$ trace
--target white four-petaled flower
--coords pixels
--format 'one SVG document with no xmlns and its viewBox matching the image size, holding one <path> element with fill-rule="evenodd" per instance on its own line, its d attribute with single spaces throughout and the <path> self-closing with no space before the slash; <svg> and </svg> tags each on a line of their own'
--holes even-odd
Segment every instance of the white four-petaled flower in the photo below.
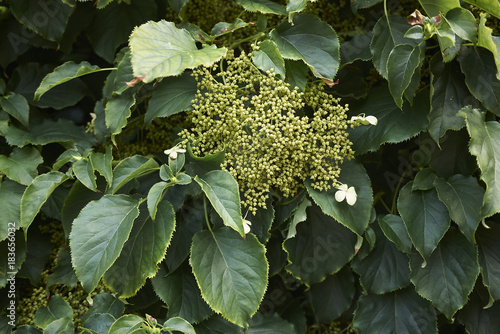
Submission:
<svg viewBox="0 0 500 334">
<path fill-rule="evenodd" d="M 164 151 L 164 154 L 169 155 L 170 159 L 174 160 L 177 159 L 178 153 L 184 153 L 187 151 L 184 149 L 180 148 L 176 146 L 175 146 L 172 148 Z"/>
<path fill-rule="evenodd" d="M 363 125 L 369 125 L 367 124 L 376 125 L 378 124 L 378 119 L 374 116 L 370 115 L 368 116 L 364 116 L 366 115 L 362 114 L 358 116 L 352 116 L 351 119 L 352 123 L 353 122 L 357 120 L 360 120 Z"/>
<path fill-rule="evenodd" d="M 251 222 L 245 219 L 243 219 L 243 225 L 245 234 L 249 233 L 251 230 L 250 226 L 252 225 Z"/>
<path fill-rule="evenodd" d="M 354 187 L 349 187 L 345 184 L 341 184 L 338 188 L 339 189 L 335 194 L 335 198 L 337 202 L 341 202 L 345 199 L 348 204 L 352 206 L 356 203 L 357 199 L 357 195 Z"/>
</svg>

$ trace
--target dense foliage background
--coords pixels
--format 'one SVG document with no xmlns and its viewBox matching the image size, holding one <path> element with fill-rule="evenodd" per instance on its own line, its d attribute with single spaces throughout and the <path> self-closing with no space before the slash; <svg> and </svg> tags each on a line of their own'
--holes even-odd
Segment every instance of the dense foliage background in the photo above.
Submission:
<svg viewBox="0 0 500 334">
<path fill-rule="evenodd" d="M 500 2 L 496 0 L 353 0 L 349 1 L 189 0 L 0 0 L 0 305 L 0 332 L 5 333 L 393 333 L 500 333 L 500 123 Z"/>
</svg>

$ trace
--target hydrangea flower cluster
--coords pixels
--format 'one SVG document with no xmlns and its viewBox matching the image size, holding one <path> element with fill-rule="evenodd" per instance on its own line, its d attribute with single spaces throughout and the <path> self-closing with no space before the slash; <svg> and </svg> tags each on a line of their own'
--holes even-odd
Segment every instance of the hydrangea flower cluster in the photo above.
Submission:
<svg viewBox="0 0 500 334">
<path fill-rule="evenodd" d="M 180 132 L 180 136 L 190 142 L 196 155 L 212 154 L 225 148 L 226 156 L 222 168 L 230 172 L 238 182 L 243 193 L 242 204 L 255 213 L 256 207 L 265 207 L 265 201 L 271 189 L 279 189 L 284 197 L 295 196 L 305 179 L 311 178 L 313 187 L 320 190 L 326 190 L 338 186 L 337 179 L 340 173 L 339 166 L 343 160 L 353 158 L 352 144 L 348 139 L 347 128 L 354 123 L 347 119 L 348 106 L 340 105 L 338 99 L 327 93 L 317 86 L 307 89 L 304 93 L 286 83 L 273 71 L 263 73 L 253 65 L 249 56 L 243 53 L 239 57 L 227 56 L 223 64 L 225 68 L 217 71 L 218 65 L 207 68 L 196 69 L 193 73 L 198 83 L 198 90 L 193 105 L 192 117 L 193 127 Z"/>
</svg>

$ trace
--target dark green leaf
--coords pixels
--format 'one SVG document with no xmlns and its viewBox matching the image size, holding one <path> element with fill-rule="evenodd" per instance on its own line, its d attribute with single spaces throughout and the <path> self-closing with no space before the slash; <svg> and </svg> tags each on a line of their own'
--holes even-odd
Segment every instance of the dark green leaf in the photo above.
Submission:
<svg viewBox="0 0 500 334">
<path fill-rule="evenodd" d="M 476 44 L 477 36 L 477 23 L 475 18 L 473 14 L 468 10 L 460 7 L 456 7 L 446 12 L 445 18 L 455 33 L 464 40 L 469 40 Z"/>
<path fill-rule="evenodd" d="M 409 25 L 406 19 L 396 14 L 394 14 L 389 16 L 390 28 L 389 28 L 386 16 L 381 17 L 376 24 L 373 30 L 373 38 L 370 47 L 371 53 L 373 56 L 373 63 L 378 72 L 386 79 L 389 77 L 387 73 L 389 56 L 394 47 L 401 44 L 407 44 L 416 47 L 421 41 L 404 37 L 405 33 L 409 29 Z"/>
<path fill-rule="evenodd" d="M 16 230 L 21 227 L 20 222 L 20 207 L 22 196 L 24 192 L 26 187 L 23 186 L 11 180 L 5 179 L 0 184 L 0 202 L 5 210 L 0 210 L 0 221 L 5 222 L 2 224 L 0 224 L 0 241 L 6 239 L 9 232 L 9 228 L 13 228 Z"/>
<path fill-rule="evenodd" d="M 26 236 L 29 227 L 40 210 L 42 206 L 47 200 L 56 187 L 57 187 L 69 178 L 68 176 L 62 173 L 53 171 L 48 173 L 37 176 L 26 189 L 21 200 L 21 224 Z"/>
<path fill-rule="evenodd" d="M 398 107 L 402 109 L 403 101 L 403 94 L 409 86 L 415 71 L 418 69 L 425 50 L 425 44 L 423 43 L 419 46 L 414 46 L 406 44 L 402 44 L 396 45 L 390 53 L 387 62 L 387 77 L 389 84 L 389 88 Z"/>
<path fill-rule="evenodd" d="M 72 261 L 77 275 L 85 290 L 89 293 L 94 290 L 103 274 L 107 271 L 119 256 L 124 245 L 129 236 L 133 222 L 139 214 L 138 205 L 138 201 L 130 197 L 123 195 L 105 195 L 101 199 L 91 202 L 83 208 L 79 215 L 74 221 L 70 236 L 70 245 L 72 252 Z"/>
<path fill-rule="evenodd" d="M 198 323 L 208 318 L 213 312 L 204 300 L 202 299 L 200 290 L 192 273 L 189 267 L 186 265 L 178 268 L 174 272 L 167 274 L 166 270 L 161 269 L 155 277 L 151 280 L 156 293 L 160 298 L 168 307 L 168 317 L 180 317 L 192 323 Z"/>
<path fill-rule="evenodd" d="M 287 321 L 282 319 L 277 313 L 268 314 L 256 313 L 249 322 L 249 328 L 245 332 L 245 334 L 260 334 L 264 333 L 283 334 L 297 334 L 293 325 Z"/>
<path fill-rule="evenodd" d="M 487 291 L 483 291 L 484 289 L 477 288 L 471 293 L 470 298 L 462 310 L 460 310 L 458 314 L 460 322 L 464 324 L 468 334 L 495 334 L 500 332 L 500 319 L 497 314 L 500 314 L 500 303 L 495 303 L 491 306 L 486 307 L 489 297 Z"/>
<path fill-rule="evenodd" d="M 150 189 L 148 193 L 147 201 L 147 205 L 148 209 L 151 219 L 155 220 L 156 218 L 157 209 L 159 204 L 163 198 L 166 190 L 172 185 L 164 181 L 163 183 L 162 181 L 153 185 Z"/>
<path fill-rule="evenodd" d="M 189 1 L 190 0 L 168 0 L 169 3 L 172 8 L 175 12 L 179 14 L 181 11 Z"/>
<path fill-rule="evenodd" d="M 112 186 L 109 190 L 113 195 L 123 186 L 130 181 L 141 176 L 151 173 L 159 168 L 158 163 L 152 158 L 149 159 L 143 156 L 136 155 L 134 156 L 125 158 L 114 168 L 113 173 L 113 182 Z"/>
<path fill-rule="evenodd" d="M 430 334 L 437 333 L 436 316 L 435 312 L 431 304 L 416 294 L 412 288 L 408 288 L 391 293 L 382 295 L 369 294 L 361 296 L 358 302 L 358 307 L 354 315 L 353 327 L 362 333 L 371 334 L 392 334 L 396 333 L 415 334 L 419 334 L 423 333 Z"/>
<path fill-rule="evenodd" d="M 349 138 L 353 143 L 353 148 L 357 155 L 372 151 L 376 151 L 383 143 L 398 143 L 409 139 L 417 135 L 418 133 L 427 128 L 427 115 L 429 108 L 428 91 L 424 90 L 417 95 L 415 104 L 411 107 L 407 102 L 403 106 L 403 110 L 399 109 L 386 86 L 383 86 L 372 89 L 365 103 L 358 108 L 352 108 L 350 114 L 353 115 L 365 114 L 374 116 L 378 119 L 378 123 L 375 127 L 370 125 L 357 127 L 349 131 Z"/>
<path fill-rule="evenodd" d="M 134 314 L 126 314 L 121 317 L 115 321 L 109 330 L 109 334 L 132 334 L 135 330 L 140 329 L 143 323 L 144 319 Z"/>
<path fill-rule="evenodd" d="M 424 263 L 419 255 L 412 256 L 410 263 L 412 272 L 410 278 L 415 287 L 416 291 L 422 296 L 432 302 L 435 307 L 450 319 L 452 318 L 456 311 L 465 305 L 468 296 L 472 290 L 479 274 L 479 265 L 477 261 L 477 248 L 471 243 L 459 232 L 453 227 L 446 235 L 432 254 Z"/>
<path fill-rule="evenodd" d="M 487 229 L 483 227 L 477 231 L 477 236 L 479 255 L 479 262 L 481 266 L 481 271 L 484 285 L 488 288 L 490 295 L 493 300 L 500 300 L 500 225 L 497 223 L 489 223 L 490 229 Z"/>
<path fill-rule="evenodd" d="M 52 251 L 52 246 L 50 240 L 44 235 L 38 233 L 35 230 L 29 234 L 29 242 L 26 243 L 27 249 L 26 258 L 21 268 L 16 276 L 21 278 L 25 278 L 29 279 L 32 285 L 37 286 L 40 284 L 42 272 L 45 268 Z"/>
<path fill-rule="evenodd" d="M 24 185 L 29 185 L 38 174 L 37 168 L 44 160 L 37 149 L 33 147 L 26 147 L 22 148 L 14 148 L 9 157 L 0 154 L 0 172 L 2 172 L 10 179 Z"/>
<path fill-rule="evenodd" d="M 396 215 L 388 214 L 378 219 L 378 223 L 384 234 L 387 238 L 394 243 L 399 250 L 405 253 L 410 254 L 412 247 L 412 243 L 402 219 Z"/>
<path fill-rule="evenodd" d="M 308 299 L 313 311 L 317 323 L 325 323 L 334 321 L 342 315 L 351 305 L 353 301 L 355 293 L 355 284 L 352 271 L 346 266 L 338 272 L 336 274 L 328 276 L 324 281 L 312 285 L 307 293 Z"/>
<path fill-rule="evenodd" d="M 331 26 L 317 17 L 307 14 L 299 14 L 294 16 L 293 25 L 288 22 L 284 22 L 276 29 L 270 32 L 271 39 L 275 42 L 283 58 L 295 60 L 302 60 L 311 67 L 314 75 L 318 77 L 333 80 L 338 70 L 340 63 L 340 46 L 337 35 Z"/>
<path fill-rule="evenodd" d="M 241 334 L 241 328 L 229 322 L 223 318 L 219 315 L 215 315 L 210 318 L 196 325 L 195 328 L 197 334 Z"/>
<path fill-rule="evenodd" d="M 56 320 L 52 322 L 45 328 L 43 333 L 46 334 L 70 334 L 74 333 L 74 328 L 73 319 L 70 317 L 64 317 L 66 318 L 61 318 Z"/>
<path fill-rule="evenodd" d="M 119 2 L 115 2 L 103 9 L 97 12 L 93 21 L 87 30 L 89 39 L 96 53 L 109 63 L 113 63 L 115 56 L 116 49 L 121 45 L 126 43 L 132 30 L 137 26 L 149 20 L 157 18 L 158 9 L 154 0 L 143 0 L 139 2 L 133 1 L 129 4 L 123 1 Z"/>
<path fill-rule="evenodd" d="M 409 275 L 410 275 L 409 260 L 407 256 L 396 248 L 395 244 L 391 242 L 385 237 L 380 228 L 376 226 L 374 228 L 376 235 L 376 242 L 373 251 L 367 256 L 361 260 L 357 258 L 352 262 L 352 267 L 360 276 L 360 282 L 364 289 L 369 293 L 380 294 L 397 290 L 402 288 L 410 284 Z"/>
<path fill-rule="evenodd" d="M 424 168 L 417 173 L 413 181 L 412 188 L 411 187 L 412 192 L 416 190 L 429 190 L 433 188 L 434 188 L 434 181 L 435 181 L 437 177 L 433 170 L 430 168 Z"/>
<path fill-rule="evenodd" d="M 107 127 L 113 135 L 121 133 L 123 127 L 127 124 L 127 120 L 131 114 L 131 109 L 136 103 L 135 95 L 125 95 L 117 96 L 108 101 L 105 106 L 105 121 Z"/>
<path fill-rule="evenodd" d="M 211 35 L 215 37 L 216 36 L 220 36 L 225 34 L 234 32 L 234 31 L 247 26 L 248 24 L 242 20 L 238 18 L 233 22 L 232 23 L 224 22 L 219 22 L 215 24 L 211 31 Z"/>
<path fill-rule="evenodd" d="M 268 71 L 272 70 L 280 75 L 282 79 L 285 79 L 285 63 L 275 43 L 269 40 L 265 40 L 258 44 L 258 48 L 252 52 L 253 57 L 252 58 L 253 63 L 260 69 L 264 71 Z"/>
<path fill-rule="evenodd" d="M 213 232 L 206 230 L 199 232 L 194 236 L 191 251 L 190 263 L 199 286 L 203 297 L 214 310 L 221 313 L 226 319 L 244 328 L 253 314 L 257 311 L 266 290 L 268 275 L 268 265 L 265 256 L 265 249 L 253 234 L 248 234 L 245 240 L 238 234 L 226 226 Z"/>
<path fill-rule="evenodd" d="M 356 235 L 330 217 L 324 214 L 318 206 L 312 206 L 308 211 L 307 221 L 297 226 L 297 235 L 293 238 L 287 239 L 283 244 L 283 248 L 288 254 L 288 259 L 289 263 L 285 269 L 295 277 L 299 278 L 308 285 L 314 284 L 323 281 L 328 275 L 333 274 L 340 270 L 355 254 Z"/>
<path fill-rule="evenodd" d="M 341 44 L 340 54 L 341 56 L 341 64 L 343 65 L 350 64 L 357 60 L 368 61 L 372 59 L 372 55 L 370 49 L 370 45 L 373 35 L 370 31 L 366 33 L 361 35 L 356 35 L 351 39 Z"/>
<path fill-rule="evenodd" d="M 358 15 L 358 10 L 361 9 L 369 8 L 383 1 L 384 0 L 352 0 L 350 1 L 351 5 L 351 8 L 354 14 Z"/>
<path fill-rule="evenodd" d="M 183 29 L 178 29 L 173 22 L 168 22 L 163 20 L 158 22 L 149 22 L 134 29 L 130 37 L 130 47 L 132 54 L 132 63 L 134 71 L 134 75 L 146 83 L 160 77 L 173 76 L 181 74 L 187 68 L 195 68 L 200 65 L 209 66 L 226 54 L 227 49 L 207 46 L 202 49 L 196 47 L 195 41 L 187 31 Z"/>
<path fill-rule="evenodd" d="M 56 68 L 43 79 L 36 91 L 34 95 L 34 100 L 38 100 L 48 91 L 56 86 L 57 86 L 73 79 L 84 75 L 98 72 L 108 69 L 102 69 L 96 65 L 92 65 L 88 62 L 84 61 L 78 64 L 72 61 L 69 61 Z"/>
<path fill-rule="evenodd" d="M 424 259 L 428 258 L 437 246 L 439 242 L 450 226 L 450 217 L 446 207 L 439 199 L 436 190 L 420 191 L 411 192 L 412 182 L 408 182 L 400 191 L 397 204 L 398 209 L 414 246 Z"/>
<path fill-rule="evenodd" d="M 270 14 L 286 15 L 286 11 L 284 7 L 276 3 L 269 0 L 235 0 L 239 5 L 245 8 L 245 10 L 252 12 L 258 12 Z"/>
<path fill-rule="evenodd" d="M 230 227 L 239 233 L 243 238 L 245 235 L 241 210 L 238 185 L 236 181 L 229 172 L 225 171 L 214 170 L 205 174 L 201 178 L 197 176 L 194 179 L 201 187 L 214 208 L 222 219 L 225 225 Z"/>
<path fill-rule="evenodd" d="M 480 186 L 476 178 L 471 176 L 464 176 L 459 174 L 453 176 L 446 181 L 442 178 L 438 178 L 435 183 L 436 190 L 437 190 L 439 199 L 445 204 L 448 209 L 451 219 L 456 222 L 460 230 L 467 238 L 470 242 L 475 243 L 475 239 L 474 235 L 478 225 L 482 218 L 480 214 L 484 192 L 483 188 Z"/>
<path fill-rule="evenodd" d="M 44 329 L 52 322 L 59 319 L 64 318 L 68 318 L 72 319 L 73 315 L 73 310 L 66 300 L 59 296 L 53 295 L 50 300 L 47 306 L 43 306 L 38 309 L 35 314 L 33 322 L 37 326 Z"/>
<path fill-rule="evenodd" d="M 430 69 L 432 77 L 431 88 L 431 109 L 428 116 L 429 120 L 429 133 L 436 142 L 445 134 L 447 130 L 460 130 L 464 125 L 464 120 L 456 115 L 457 111 L 470 104 L 469 92 L 464 82 L 464 77 L 459 70 L 457 62 L 444 63 L 440 55 L 436 54 L 430 61 Z"/>
<path fill-rule="evenodd" d="M 298 87 L 300 91 L 304 92 L 306 85 L 307 81 L 308 67 L 304 62 L 285 59 L 286 73 L 286 78 L 289 83 L 291 88 Z"/>
<path fill-rule="evenodd" d="M 341 166 L 341 172 L 338 181 L 356 189 L 357 197 L 357 201 L 353 206 L 349 205 L 344 201 L 339 203 L 335 199 L 335 195 L 336 189 L 331 189 L 327 191 L 319 191 L 313 188 L 309 181 L 305 183 L 308 193 L 316 203 L 320 206 L 324 213 L 334 218 L 343 225 L 359 235 L 362 235 L 369 223 L 372 207 L 373 197 L 370 180 L 363 166 L 359 163 L 355 161 L 350 161 L 346 160 Z"/>
<path fill-rule="evenodd" d="M 123 312 L 125 307 L 122 301 L 116 297 L 108 293 L 101 293 L 93 297 L 93 303 L 88 310 L 81 320 L 84 323 L 94 314 L 106 313 L 111 315 L 116 318 L 120 316 Z"/>
<path fill-rule="evenodd" d="M 495 121 L 485 122 L 485 113 L 477 109 L 473 109 L 469 106 L 461 110 L 461 115 L 465 116 L 467 126 L 471 139 L 469 146 L 470 153 L 477 157 L 477 163 L 481 171 L 481 178 L 486 184 L 486 190 L 483 200 L 483 205 L 481 209 L 481 217 L 486 218 L 500 211 L 500 178 L 497 176 L 500 171 L 500 124 Z"/>
<path fill-rule="evenodd" d="M 6 96 L 0 97 L 0 106 L 3 110 L 16 119 L 23 125 L 28 128 L 29 124 L 29 106 L 27 101 L 25 97 L 19 94 L 14 93 L 10 93 L 10 94 Z"/>
<path fill-rule="evenodd" d="M 420 3 L 425 10 L 428 16 L 433 17 L 438 15 L 441 13 L 446 13 L 451 9 L 455 8 L 456 7 L 460 7 L 460 3 L 459 0 L 442 0 L 438 1 L 432 0 L 419 0 Z"/>
<path fill-rule="evenodd" d="M 71 288 L 76 287 L 78 281 L 71 262 L 71 256 L 69 248 L 65 247 L 60 249 L 55 260 L 56 266 L 53 270 L 53 273 L 47 277 L 47 286 L 58 284 L 63 284 Z"/>
<path fill-rule="evenodd" d="M 126 83 L 134 80 L 134 78 L 131 60 L 131 54 L 129 48 L 123 48 L 120 53 L 124 52 L 123 57 L 118 63 L 116 71 L 113 77 L 115 79 L 110 82 L 106 82 L 107 93 L 112 95 L 117 94 L 121 94 L 130 87 Z M 108 89 L 108 84 L 112 85 Z M 112 77 L 108 76 L 108 80 Z"/>
<path fill-rule="evenodd" d="M 0 249 L 4 250 L 0 254 L 0 288 L 6 287 L 7 283 L 7 279 L 11 278 L 20 269 L 22 265 L 25 260 L 27 251 L 26 246 L 25 238 L 23 236 L 23 231 L 17 230 L 14 236 L 0 242 Z M 9 252 L 7 252 L 10 243 L 15 242 L 15 262 L 13 265 L 11 259 L 9 259 Z"/>
<path fill-rule="evenodd" d="M 499 1 L 493 0 L 463 0 L 466 2 L 472 5 L 480 8 L 497 17 L 498 18 L 500 18 L 500 3 L 497 2 Z"/>
<path fill-rule="evenodd" d="M 191 102 L 195 97 L 197 86 L 196 80 L 192 77 L 190 72 L 186 72 L 178 77 L 164 78 L 155 89 L 152 94 L 151 98 L 148 103 L 148 108 L 145 115 L 144 122 L 149 125 L 155 117 L 168 117 L 183 111 L 192 110 Z"/>
<path fill-rule="evenodd" d="M 169 331 L 178 331 L 187 334 L 196 334 L 191 324 L 184 319 L 183 319 L 179 317 L 169 318 L 163 325 L 165 329 Z"/>
<path fill-rule="evenodd" d="M 495 62 L 492 54 L 487 50 L 483 48 L 478 48 L 466 47 L 461 50 L 458 60 L 460 63 L 462 71 L 465 75 L 465 82 L 471 93 L 489 110 L 496 114 L 497 116 L 500 115 L 500 81 L 495 77 L 496 69 Z"/>
<path fill-rule="evenodd" d="M 73 172 L 78 180 L 89 189 L 93 191 L 97 191 L 96 176 L 95 178 L 94 169 L 90 160 L 86 159 L 80 159 L 75 162 L 72 166 Z"/>
<path fill-rule="evenodd" d="M 105 334 L 109 333 L 110 328 L 116 319 L 112 315 L 104 313 L 98 313 L 94 314 L 90 317 L 83 323 L 83 327 L 87 329 L 91 330 L 91 333 L 96 334 Z"/>
<path fill-rule="evenodd" d="M 112 146 L 107 146 L 105 153 L 96 152 L 92 152 L 90 156 L 90 160 L 94 169 L 106 179 L 109 188 L 112 186 L 113 177 L 112 170 L 112 162 L 113 158 L 112 153 Z"/>
<path fill-rule="evenodd" d="M 60 42 L 63 36 L 67 24 L 74 9 L 60 0 L 57 0 L 49 2 L 43 1 L 17 0 L 11 3 L 11 11 L 21 23 L 45 38 L 52 41 L 56 41 Z"/>
<path fill-rule="evenodd" d="M 127 298 L 135 295 L 140 288 L 145 284 L 147 278 L 154 277 L 158 269 L 157 265 L 164 257 L 175 227 L 175 213 L 171 204 L 166 201 L 159 202 L 156 220 L 152 221 L 147 210 L 145 210 L 145 204 L 141 208 L 141 212 L 134 224 L 129 238 L 124 245 L 120 255 L 109 269 L 104 275 L 104 282 L 123 298 Z"/>
<path fill-rule="evenodd" d="M 18 326 L 14 332 L 11 333 L 15 334 L 42 334 L 42 332 L 30 325 L 21 325 L 23 326 Z M 8 318 L 4 318 L 1 320 L 5 319 L 6 322 Z M 6 332 L 9 333 L 11 332 Z"/>
<path fill-rule="evenodd" d="M 480 13 L 480 20 L 478 32 L 478 45 L 483 47 L 489 50 L 493 54 L 497 70 L 496 78 L 500 81 L 500 37 L 496 36 L 492 36 L 493 31 L 494 30 L 486 26 L 486 20 L 489 14 L 484 13 Z M 500 5 L 499 7 L 499 14 L 500 12 Z"/>
</svg>

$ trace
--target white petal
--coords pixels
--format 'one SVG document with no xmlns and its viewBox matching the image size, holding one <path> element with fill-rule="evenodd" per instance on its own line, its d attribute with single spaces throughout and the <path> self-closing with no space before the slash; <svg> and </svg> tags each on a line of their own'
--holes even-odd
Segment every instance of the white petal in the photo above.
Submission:
<svg viewBox="0 0 500 334">
<path fill-rule="evenodd" d="M 179 153 L 184 153 L 187 151 L 184 149 L 178 148 L 176 151 Z"/>
<path fill-rule="evenodd" d="M 245 219 L 243 221 L 244 233 L 246 234 L 250 232 L 251 231 L 250 224 L 251 226 L 251 222 Z"/>
<path fill-rule="evenodd" d="M 347 192 L 346 195 L 346 200 L 348 204 L 352 206 L 353 205 L 356 203 L 357 199 L 357 195 L 354 187 L 350 187 Z"/>
<path fill-rule="evenodd" d="M 351 118 L 351 122 L 353 122 L 361 118 L 361 117 L 356 116 L 352 116 Z"/>
<path fill-rule="evenodd" d="M 341 202 L 345 199 L 346 195 L 346 192 L 342 190 L 338 190 L 335 194 L 335 199 L 337 202 Z"/>
<path fill-rule="evenodd" d="M 177 159 L 177 155 L 178 155 L 176 151 L 174 151 L 170 153 L 170 159 L 174 160 Z"/>
<path fill-rule="evenodd" d="M 369 124 L 373 125 L 377 125 L 378 124 L 378 120 L 375 116 L 371 116 L 371 115 L 365 118 L 369 123 Z"/>
<path fill-rule="evenodd" d="M 348 185 L 346 184 L 342 184 L 337 188 L 340 190 L 344 192 L 347 192 L 348 190 Z"/>
<path fill-rule="evenodd" d="M 168 155 L 173 152 L 173 149 L 168 149 L 163 152 L 165 153 L 163 154 Z"/>
</svg>

